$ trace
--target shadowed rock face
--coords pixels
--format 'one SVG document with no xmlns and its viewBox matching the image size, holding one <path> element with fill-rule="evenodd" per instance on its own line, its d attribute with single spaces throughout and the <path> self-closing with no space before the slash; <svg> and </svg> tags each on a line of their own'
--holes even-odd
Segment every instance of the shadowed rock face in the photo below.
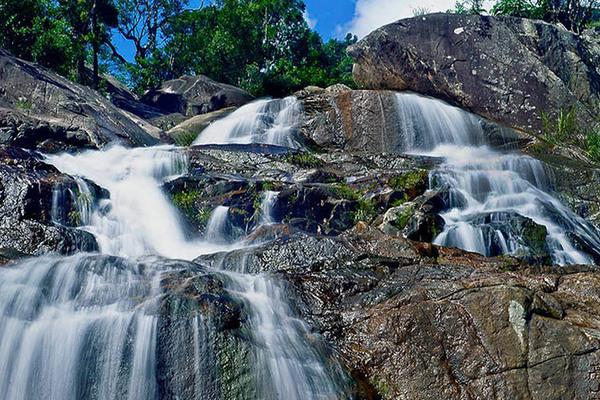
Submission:
<svg viewBox="0 0 600 400">
<path fill-rule="evenodd" d="M 576 35 L 557 26 L 534 20 L 448 14 L 433 14 L 398 21 L 378 29 L 348 50 L 355 61 L 354 76 L 359 85 L 372 89 L 411 90 L 443 99 L 497 122 L 528 132 L 538 133 L 542 130 L 541 112 L 556 113 L 573 105 L 579 108 L 579 118 L 588 122 L 596 112 L 600 91 L 600 49 L 591 37 Z"/>
<path fill-rule="evenodd" d="M 200 75 L 198 76 L 184 76 L 178 79 L 163 82 L 159 89 L 151 90 L 144 95 L 141 100 L 145 103 L 159 109 L 165 113 L 179 113 L 191 117 L 195 115 L 202 114 L 228 107 L 239 107 L 253 100 L 253 96 L 241 89 L 233 86 L 214 81 L 204 76 Z"/>
<path fill-rule="evenodd" d="M 81 148 L 99 148 L 110 142 L 119 142 L 127 145 L 142 146 L 157 144 L 159 133 L 157 129 L 142 123 L 131 115 L 117 108 L 97 92 L 72 82 L 36 65 L 13 57 L 0 49 L 0 144 L 9 144 L 21 147 L 42 149 L 46 151 L 73 150 Z"/>
<path fill-rule="evenodd" d="M 597 294 L 598 272 L 592 267 L 542 268 L 533 270 L 509 258 L 485 258 L 460 251 L 413 243 L 399 237 L 387 236 L 359 225 L 355 230 L 336 238 L 292 237 L 261 248 L 203 258 L 203 262 L 216 262 L 233 267 L 243 258 L 252 271 L 268 271 L 288 281 L 301 312 L 340 352 L 353 376 L 363 378 L 361 398 L 406 399 L 539 399 L 594 398 L 597 388 L 596 368 L 599 364 L 600 300 Z"/>
</svg>

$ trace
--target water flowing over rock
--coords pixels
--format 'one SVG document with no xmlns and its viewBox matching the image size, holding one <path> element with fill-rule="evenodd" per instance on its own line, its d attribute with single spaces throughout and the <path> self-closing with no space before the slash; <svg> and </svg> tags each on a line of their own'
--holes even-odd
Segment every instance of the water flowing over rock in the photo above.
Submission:
<svg viewBox="0 0 600 400">
<path fill-rule="evenodd" d="M 450 192 L 446 206 L 448 210 L 441 215 L 445 222 L 444 231 L 434 239 L 434 243 L 446 246 L 457 247 L 487 255 L 512 254 L 524 254 L 528 257 L 542 256 L 546 248 L 555 264 L 588 264 L 596 262 L 596 248 L 600 248 L 600 231 L 564 206 L 550 194 L 553 182 L 541 162 L 530 157 L 516 154 L 502 154 L 489 148 L 479 122 L 471 115 L 457 108 L 432 100 L 398 94 L 398 111 L 401 123 L 400 132 L 405 141 L 405 148 L 410 152 L 445 158 L 445 163 L 431 175 L 432 188 L 448 188 Z M 526 217 L 543 229 L 533 227 L 533 233 L 510 227 L 516 217 Z M 573 240 L 572 234 L 582 238 Z M 578 242 L 588 243 L 582 246 Z"/>
<path fill-rule="evenodd" d="M 259 100 L 242 107 L 223 119 L 215 121 L 200 134 L 193 144 L 231 144 L 235 143 L 242 144 L 267 144 L 295 148 L 301 146 L 296 142 L 295 133 L 301 119 L 301 105 L 294 96 L 282 99 L 267 100 Z"/>
<path fill-rule="evenodd" d="M 585 35 L 578 36 L 561 27 L 540 21 L 517 18 L 451 14 L 445 13 L 422 16 L 401 20 L 378 29 L 348 50 L 355 61 L 354 76 L 359 85 L 371 89 L 409 90 L 443 99 L 497 122 L 528 132 L 540 133 L 542 129 L 542 113 L 549 113 L 552 117 L 575 105 L 583 122 L 591 122 L 598 111 L 598 101 L 600 94 L 600 51 L 597 43 Z"/>
<path fill-rule="evenodd" d="M 101 184 L 111 194 L 82 220 L 82 229 L 92 232 L 97 239 L 101 255 L 80 254 L 69 258 L 42 257 L 11 265 L 0 271 L 0 314 L 5 320 L 0 330 L 4 352 L 0 359 L 1 393 L 18 400 L 42 396 L 50 399 L 111 398 L 218 399 L 266 399 L 347 398 L 351 384 L 340 363 L 322 339 L 296 318 L 279 283 L 267 276 L 250 274 L 242 264 L 234 271 L 220 271 L 189 262 L 165 260 L 163 256 L 189 260 L 203 254 L 246 246 L 241 242 L 224 237 L 229 208 L 217 207 L 204 238 L 188 239 L 175 209 L 160 189 L 162 183 L 187 171 L 187 159 L 176 148 L 127 149 L 116 146 L 108 150 L 51 156 L 45 159 L 60 170 Z M 270 195 L 260 209 L 268 211 Z"/>
</svg>

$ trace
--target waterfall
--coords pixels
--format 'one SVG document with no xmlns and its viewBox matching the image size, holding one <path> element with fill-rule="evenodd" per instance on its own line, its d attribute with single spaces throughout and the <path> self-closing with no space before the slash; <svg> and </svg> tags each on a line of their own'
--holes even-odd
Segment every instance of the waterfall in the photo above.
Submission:
<svg viewBox="0 0 600 400">
<path fill-rule="evenodd" d="M 167 258 L 190 260 L 204 254 L 244 247 L 244 243 L 226 241 L 228 207 L 216 207 L 208 224 L 206 238 L 187 239 L 178 213 L 161 189 L 163 183 L 186 172 L 187 160 L 177 148 L 161 147 L 129 149 L 116 146 L 105 150 L 47 156 L 47 161 L 63 172 L 76 177 L 78 186 L 74 201 L 82 215 L 82 228 L 96 235 L 102 255 L 79 254 L 69 257 L 49 256 L 34 258 L 0 269 L 0 398 L 15 400 L 38 398 L 57 400 L 84 399 L 115 399 L 140 400 L 161 398 L 164 362 L 169 362 L 177 378 L 187 368 L 195 368 L 191 379 L 174 381 L 170 398 L 220 399 L 229 398 L 225 388 L 218 388 L 217 355 L 214 347 L 215 331 L 203 318 L 201 309 L 194 310 L 193 318 L 178 322 L 178 314 L 163 316 L 163 281 L 174 272 Z M 283 286 L 273 278 L 263 274 L 249 274 L 241 265 L 238 271 L 212 271 L 217 276 L 221 276 L 226 290 L 246 304 L 249 328 L 254 339 L 248 344 L 252 350 L 254 382 L 247 382 L 249 393 L 256 389 L 264 399 L 302 399 L 337 398 L 345 390 L 346 380 L 330 373 L 332 361 L 313 345 L 319 341 L 305 323 L 294 317 Z M 95 202 L 85 200 L 91 198 L 88 181 L 105 188 L 110 196 Z M 190 264 L 181 271 L 192 277 L 207 274 L 198 264 Z M 262 211 L 269 213 L 267 204 Z M 169 329 L 160 336 L 161 329 Z"/>
<path fill-rule="evenodd" d="M 396 96 L 400 129 L 408 153 L 444 158 L 442 165 L 431 173 L 431 188 L 449 190 L 447 210 L 441 215 L 445 222 L 444 230 L 434 239 L 434 243 L 445 246 L 457 247 L 489 256 L 504 254 L 518 255 L 524 251 L 523 239 L 514 227 L 517 218 L 526 218 L 545 228 L 547 233 L 545 244 L 555 264 L 593 263 L 593 258 L 576 247 L 572 237 L 577 235 L 596 249 L 600 249 L 600 233 L 595 228 L 572 212 L 551 195 L 553 181 L 541 162 L 525 155 L 495 151 L 487 145 L 479 118 L 440 101 L 411 94 L 400 93 Z"/>
<path fill-rule="evenodd" d="M 260 212 L 260 225 L 267 225 L 272 224 L 276 222 L 276 220 L 273 215 L 273 207 L 277 199 L 279 192 L 267 190 L 263 195 L 263 199 L 261 203 Z"/>
<path fill-rule="evenodd" d="M 2 269 L 0 280 L 0 398 L 13 400 L 46 399 L 56 400 L 75 399 L 150 399 L 155 397 L 155 358 L 153 341 L 156 337 L 156 299 L 159 290 L 156 270 L 115 258 L 111 263 L 100 256 L 76 255 L 68 258 L 48 256 L 28 260 L 17 266 Z"/>
<path fill-rule="evenodd" d="M 217 206 L 213 211 L 207 223 L 205 235 L 206 239 L 212 242 L 228 242 L 228 234 L 227 229 L 228 223 L 229 207 L 223 206 Z"/>
<path fill-rule="evenodd" d="M 267 144 L 295 148 L 301 147 L 294 139 L 293 134 L 301 120 L 302 113 L 300 102 L 294 97 L 288 97 L 283 99 L 268 99 L 258 100 L 242 107 L 223 119 L 217 120 L 200 133 L 193 144 Z"/>
</svg>

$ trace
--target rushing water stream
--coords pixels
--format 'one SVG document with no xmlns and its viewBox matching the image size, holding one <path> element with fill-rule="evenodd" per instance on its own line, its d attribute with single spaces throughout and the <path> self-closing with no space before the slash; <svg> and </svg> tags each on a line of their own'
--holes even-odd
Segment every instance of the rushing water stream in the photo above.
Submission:
<svg viewBox="0 0 600 400">
<path fill-rule="evenodd" d="M 188 167 L 184 152 L 172 147 L 137 149 L 116 148 L 47 157 L 48 162 L 77 179 L 78 191 L 66 191 L 58 187 L 53 194 L 52 219 L 60 224 L 68 217 L 60 206 L 67 195 L 73 198 L 82 228 L 92 233 L 98 242 L 101 254 L 78 254 L 70 257 L 48 256 L 29 259 L 0 271 L 0 399 L 20 400 L 39 399 L 61 400 L 78 399 L 159 399 L 160 395 L 160 299 L 164 294 L 161 279 L 174 268 L 171 259 L 192 260 L 198 256 L 247 246 L 242 241 L 232 242 L 228 234 L 228 208 L 220 205 L 212 211 L 204 238 L 190 239 L 185 231 L 180 216 L 161 189 L 163 183 L 186 172 Z M 591 262 L 591 257 L 574 247 L 571 232 L 600 249 L 599 233 L 552 197 L 552 180 L 540 162 L 524 155 L 497 152 L 488 146 L 479 119 L 444 103 L 410 94 L 397 95 L 399 128 L 407 152 L 441 157 L 445 160 L 431 175 L 432 189 L 446 188 L 450 191 L 448 209 L 443 215 L 447 226 L 434 240 L 438 244 L 459 247 L 489 255 L 519 253 L 521 244 L 517 233 L 505 228 L 517 216 L 529 218 L 548 229 L 547 245 L 555 262 L 563 264 Z M 217 261 L 213 272 L 222 278 L 228 291 L 246 304 L 253 348 L 252 385 L 258 398 L 291 400 L 347 398 L 345 377 L 324 356 L 318 337 L 311 333 L 306 323 L 296 318 L 286 298 L 284 286 L 266 274 L 251 274 L 243 261 L 232 270 L 223 270 Z M 300 105 L 295 98 L 261 100 L 244 107 L 206 129 L 195 143 L 265 143 L 298 147 L 291 134 L 300 120 Z M 192 365 L 197 373 L 169 398 L 229 399 L 228 394 L 215 390 L 213 336 L 202 314 L 193 318 L 191 340 L 182 340 L 178 365 Z M 260 225 L 274 224 L 272 209 L 278 193 L 265 190 L 260 211 Z M 94 200 L 89 181 L 109 191 L 110 197 Z M 191 395 L 180 394 L 191 388 Z"/>
<path fill-rule="evenodd" d="M 596 249 L 600 249 L 600 233 L 595 228 L 572 212 L 551 195 L 552 187 L 552 177 L 540 161 L 521 154 L 496 151 L 488 145 L 480 120 L 473 115 L 439 101 L 408 93 L 397 94 L 397 107 L 405 149 L 410 153 L 444 158 L 444 163 L 431 174 L 431 188 L 449 188 L 449 208 L 442 216 L 446 224 L 444 230 L 434 239 L 434 243 L 445 246 L 456 247 L 490 256 L 504 254 L 518 254 L 525 250 L 513 226 L 517 218 L 526 217 L 547 229 L 546 245 L 555 263 L 564 264 L 593 263 L 593 258 L 574 247 L 573 234 Z"/>
</svg>

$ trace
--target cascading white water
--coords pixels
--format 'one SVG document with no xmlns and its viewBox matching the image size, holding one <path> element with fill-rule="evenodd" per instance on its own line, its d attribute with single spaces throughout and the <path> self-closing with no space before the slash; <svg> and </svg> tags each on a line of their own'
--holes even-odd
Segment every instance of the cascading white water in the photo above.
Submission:
<svg viewBox="0 0 600 400">
<path fill-rule="evenodd" d="M 247 256 L 232 270 L 222 270 L 230 278 L 229 289 L 245 300 L 250 309 L 252 333 L 258 343 L 256 377 L 260 398 L 266 400 L 276 400 L 281 399 L 292 400 L 345 398 L 344 389 L 340 382 L 341 378 L 338 371 L 325 365 L 319 352 L 306 344 L 309 340 L 314 345 L 320 340 L 312 333 L 305 322 L 295 317 L 286 300 L 286 294 L 280 283 L 265 274 L 249 274 L 247 270 Z M 262 224 L 269 224 L 275 221 L 272 211 L 278 192 L 266 191 L 260 208 L 262 212 Z M 214 266 L 222 269 L 222 264 L 218 263 Z"/>
<path fill-rule="evenodd" d="M 227 227 L 228 219 L 229 207 L 223 206 L 217 206 L 213 211 L 207 223 L 206 228 L 205 237 L 208 241 L 213 242 L 224 243 L 228 242 L 229 238 L 227 234 Z"/>
<path fill-rule="evenodd" d="M 487 255 L 508 254 L 518 254 L 523 250 L 520 238 L 506 227 L 518 216 L 528 218 L 547 229 L 546 244 L 554 262 L 561 264 L 592 263 L 593 258 L 576 248 L 569 235 L 574 232 L 596 248 L 600 250 L 600 233 L 592 226 L 569 210 L 551 195 L 552 181 L 541 162 L 530 157 L 512 153 L 501 153 L 487 146 L 481 123 L 475 116 L 439 101 L 408 93 L 397 94 L 397 103 L 400 126 L 408 153 L 445 158 L 444 163 L 431 175 L 432 187 L 445 187 L 449 189 L 449 209 L 441 215 L 446 223 L 444 230 L 434 239 L 434 243 L 446 246 L 457 247 Z"/>
<path fill-rule="evenodd" d="M 301 147 L 294 139 L 293 134 L 301 120 L 302 115 L 300 102 L 294 97 L 289 97 L 282 99 L 268 99 L 258 100 L 242 107 L 223 119 L 215 121 L 203 131 L 199 135 L 193 143 L 194 145 L 205 144 L 268 144 L 294 148 Z"/>
<path fill-rule="evenodd" d="M 272 224 L 276 222 L 273 216 L 273 207 L 277 199 L 279 192 L 267 190 L 263 193 L 263 198 L 260 209 L 260 224 L 265 225 Z"/>
<path fill-rule="evenodd" d="M 44 399 L 55 400 L 78 399 L 118 399 L 141 400 L 155 398 L 154 344 L 157 319 L 155 315 L 158 275 L 155 270 L 143 268 L 139 265 L 121 260 L 108 264 L 104 258 L 76 255 L 66 258 L 49 256 L 27 260 L 17 267 L 5 268 L 0 275 L 0 398 L 15 400 Z"/>
<path fill-rule="evenodd" d="M 200 255 L 245 246 L 225 240 L 228 207 L 218 207 L 213 214 L 206 237 L 200 240 L 187 239 L 175 208 L 161 190 L 162 183 L 186 171 L 187 163 L 181 152 L 169 147 L 134 149 L 113 147 L 104 151 L 90 151 L 75 155 L 48 156 L 47 160 L 61 171 L 78 177 L 79 212 L 85 229 L 97 238 L 102 255 L 81 254 L 69 257 L 39 257 L 0 270 L 0 398 L 19 400 L 37 398 L 57 400 L 86 399 L 159 399 L 159 361 L 156 354 L 158 343 L 159 299 L 163 296 L 160 281 L 168 268 L 163 261 L 139 262 L 140 257 L 157 256 L 191 260 Z M 256 383 L 265 399 L 304 399 L 335 398 L 341 391 L 334 378 L 328 375 L 323 358 L 312 347 L 315 340 L 304 323 L 292 317 L 283 291 L 277 282 L 265 276 L 222 271 L 231 291 L 247 303 L 256 342 Z M 189 350 L 196 368 L 206 369 L 211 357 L 202 318 L 196 316 Z M 93 212 L 84 211 L 92 202 L 84 199 L 92 194 L 83 178 L 98 184 L 110 193 L 110 198 L 99 200 Z M 196 378 L 192 384 L 198 399 L 216 398 L 209 382 Z"/>
</svg>

